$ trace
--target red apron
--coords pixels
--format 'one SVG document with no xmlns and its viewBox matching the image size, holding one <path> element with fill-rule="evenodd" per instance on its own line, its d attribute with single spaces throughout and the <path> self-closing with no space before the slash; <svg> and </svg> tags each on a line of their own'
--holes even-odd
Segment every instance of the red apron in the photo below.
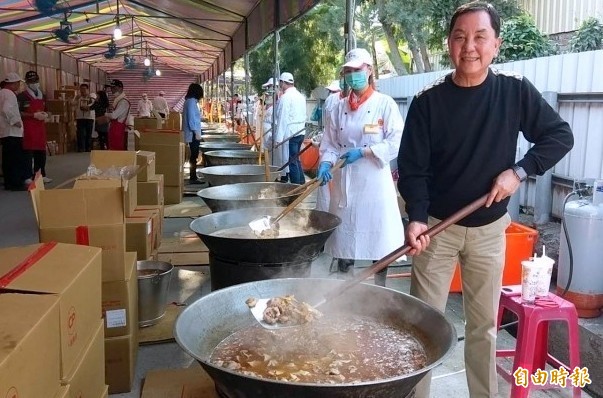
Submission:
<svg viewBox="0 0 603 398">
<path fill-rule="evenodd" d="M 38 120 L 32 117 L 22 119 L 24 129 L 23 142 L 23 150 L 46 150 L 46 129 L 44 120 Z M 29 92 L 25 91 L 25 93 L 28 97 L 29 102 L 29 106 L 26 110 L 27 113 L 44 112 L 45 110 L 45 101 L 42 99 L 33 98 Z"/>
<path fill-rule="evenodd" d="M 127 127 L 126 122 L 128 118 L 129 112 L 130 107 L 128 105 L 128 112 L 124 121 L 125 122 L 120 122 L 116 119 L 113 119 L 110 121 L 108 133 L 108 150 L 127 150 L 127 133 L 126 131 Z M 127 101 L 129 105 L 129 102 L 127 99 L 121 99 Z"/>
</svg>

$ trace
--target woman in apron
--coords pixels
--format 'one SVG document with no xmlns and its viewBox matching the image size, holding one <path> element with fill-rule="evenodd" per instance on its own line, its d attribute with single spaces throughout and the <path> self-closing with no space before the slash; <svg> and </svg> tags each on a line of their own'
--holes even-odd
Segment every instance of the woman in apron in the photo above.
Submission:
<svg viewBox="0 0 603 398">
<path fill-rule="evenodd" d="M 46 107 L 44 97 L 40 87 L 38 74 L 34 71 L 28 71 L 25 76 L 27 88 L 17 96 L 22 117 L 24 133 L 23 138 L 23 149 L 25 153 L 25 175 L 31 180 L 39 170 L 42 174 L 44 183 L 48 183 L 53 180 L 47 177 L 45 171 L 47 143 L 45 121 L 48 115 L 45 111 Z M 33 161 L 33 173 L 32 170 L 32 159 Z"/>
</svg>

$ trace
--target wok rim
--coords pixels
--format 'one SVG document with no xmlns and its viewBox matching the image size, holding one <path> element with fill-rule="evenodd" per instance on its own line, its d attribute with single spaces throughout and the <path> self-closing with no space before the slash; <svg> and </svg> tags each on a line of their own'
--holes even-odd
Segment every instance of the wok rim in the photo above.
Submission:
<svg viewBox="0 0 603 398">
<path fill-rule="evenodd" d="M 261 156 L 260 152 L 255 151 L 251 150 L 237 149 L 217 149 L 215 150 L 211 150 L 204 153 L 205 156 L 217 158 L 222 159 L 235 159 L 239 158 L 246 159 L 257 159 Z"/>
<path fill-rule="evenodd" d="M 265 166 L 253 165 L 221 165 L 217 166 L 210 166 L 199 169 L 199 172 L 202 173 L 208 174 L 212 176 L 250 176 L 261 175 L 265 173 Z M 219 173 L 220 170 L 217 170 L 217 168 L 231 168 L 233 167 L 237 167 L 254 168 L 251 170 L 258 170 L 258 173 L 233 173 L 229 174 Z M 277 172 L 279 166 L 270 166 L 270 173 Z"/>
<path fill-rule="evenodd" d="M 284 195 L 280 195 L 275 197 L 259 199 L 236 198 L 220 198 L 213 196 L 202 195 L 202 192 L 205 192 L 213 190 L 219 190 L 216 188 L 220 188 L 226 186 L 233 189 L 237 189 L 244 185 L 253 185 L 255 186 L 260 185 L 291 186 L 291 190 L 298 186 L 297 184 L 277 182 L 245 182 L 241 183 L 238 183 L 207 187 L 197 191 L 196 195 L 202 199 L 206 198 L 210 200 L 227 201 L 232 201 L 237 202 L 241 201 L 262 200 L 267 200 L 265 201 L 283 199 L 293 196 L 298 196 L 302 194 Z M 260 207 L 265 207 L 263 206 L 257 206 Z"/>
<path fill-rule="evenodd" d="M 286 386 L 294 386 L 318 388 L 333 388 L 370 386 L 376 384 L 400 381 L 424 374 L 432 370 L 443 363 L 453 352 L 458 342 L 458 336 L 455 328 L 451 321 L 447 318 L 443 312 L 429 304 L 409 294 L 391 288 L 374 285 L 369 285 L 375 288 L 388 290 L 406 296 L 412 300 L 428 307 L 441 316 L 445 322 L 449 324 L 451 332 L 450 339 L 450 346 L 444 355 L 432 363 L 416 371 L 392 378 L 380 379 L 377 381 L 366 381 L 354 383 L 338 383 L 334 384 L 310 383 L 287 382 L 247 375 L 214 365 L 208 361 L 202 359 L 186 347 L 181 340 L 177 328 L 181 318 L 185 314 L 189 311 L 193 311 L 193 304 L 197 302 L 221 293 L 226 290 L 231 290 L 240 289 L 244 286 L 264 281 L 254 281 L 227 287 L 214 291 L 196 300 L 185 308 L 177 317 L 172 331 L 176 342 L 182 350 L 204 366 L 208 366 L 218 371 L 226 372 L 234 376 L 246 378 L 250 378 L 254 380 Z M 275 278 L 266 281 L 283 280 L 292 281 L 302 280 L 307 281 L 336 281 L 336 283 L 344 283 L 347 281 L 328 278 Z M 230 336 L 243 328 L 231 331 Z"/>
</svg>

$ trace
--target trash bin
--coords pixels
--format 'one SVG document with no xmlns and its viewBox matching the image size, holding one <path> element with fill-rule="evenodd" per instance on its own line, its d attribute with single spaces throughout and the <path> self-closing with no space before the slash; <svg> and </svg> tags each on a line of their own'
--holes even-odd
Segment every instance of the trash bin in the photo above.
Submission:
<svg viewBox="0 0 603 398">
<path fill-rule="evenodd" d="M 169 263 L 161 261 L 137 261 L 138 294 L 139 327 L 144 327 L 156 324 L 165 314 L 172 269 L 173 265 Z"/>
</svg>

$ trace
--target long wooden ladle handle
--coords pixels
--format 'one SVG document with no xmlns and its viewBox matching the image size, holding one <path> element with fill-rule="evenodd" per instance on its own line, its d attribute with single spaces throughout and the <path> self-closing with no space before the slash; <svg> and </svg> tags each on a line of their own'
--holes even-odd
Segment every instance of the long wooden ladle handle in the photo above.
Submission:
<svg viewBox="0 0 603 398">
<path fill-rule="evenodd" d="M 305 191 L 283 210 L 272 222 L 272 224 L 275 224 L 285 216 L 288 214 L 319 186 L 322 182 L 316 178 L 311 180 Z M 336 170 L 344 166 L 345 160 L 341 158 L 332 168 L 332 170 Z"/>
<path fill-rule="evenodd" d="M 315 306 L 324 304 L 327 301 L 340 295 L 357 284 L 363 282 L 366 278 L 375 274 L 383 269 L 400 257 L 408 253 L 412 247 L 407 243 L 384 257 L 359 273 L 352 279 L 326 294 L 321 302 Z M 459 210 L 421 234 L 419 236 L 427 235 L 431 238 L 458 221 L 485 205 L 489 194 L 485 195 Z"/>
</svg>

